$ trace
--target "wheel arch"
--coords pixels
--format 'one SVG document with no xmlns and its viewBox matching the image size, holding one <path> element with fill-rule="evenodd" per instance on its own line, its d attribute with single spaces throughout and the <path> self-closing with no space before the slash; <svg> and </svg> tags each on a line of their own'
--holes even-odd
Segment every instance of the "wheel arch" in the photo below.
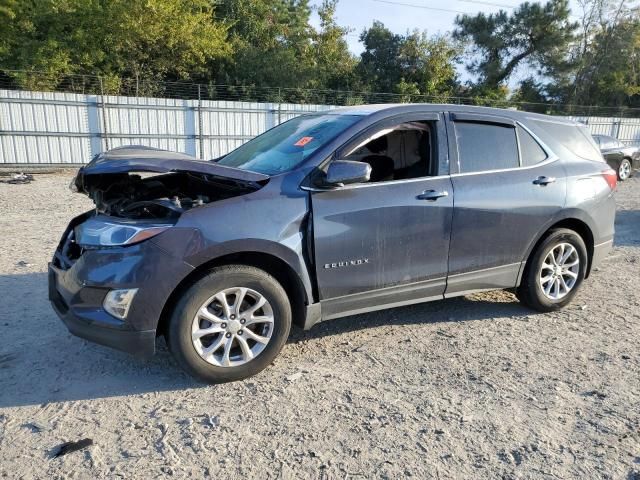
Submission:
<svg viewBox="0 0 640 480">
<path fill-rule="evenodd" d="M 240 252 L 227 253 L 211 259 L 199 265 L 178 283 L 164 304 L 159 320 L 157 330 L 158 334 L 164 334 L 173 310 L 180 297 L 188 288 L 214 268 L 225 265 L 242 265 L 256 267 L 273 276 L 283 287 L 291 303 L 293 323 L 298 326 L 304 326 L 306 314 L 306 305 L 313 302 L 313 300 L 296 270 L 285 260 L 274 254 L 260 251 L 238 251 Z"/>
<path fill-rule="evenodd" d="M 584 242 L 587 249 L 587 269 L 585 277 L 586 279 L 590 273 L 594 250 L 594 238 L 592 229 L 584 220 L 573 216 L 575 217 L 568 217 L 557 220 L 546 228 L 530 246 L 524 259 L 524 268 L 521 268 L 520 274 L 518 280 L 519 285 L 533 253 L 549 234 L 551 230 L 562 228 L 570 229 L 578 234 Z"/>
</svg>

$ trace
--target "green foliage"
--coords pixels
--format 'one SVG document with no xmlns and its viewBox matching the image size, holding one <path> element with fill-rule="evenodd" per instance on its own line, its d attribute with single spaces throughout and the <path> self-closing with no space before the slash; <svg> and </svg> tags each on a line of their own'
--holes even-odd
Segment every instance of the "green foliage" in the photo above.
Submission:
<svg viewBox="0 0 640 480">
<path fill-rule="evenodd" d="M 311 78 L 312 30 L 309 21 L 311 11 L 307 0 L 223 0 L 218 7 L 220 16 L 230 23 L 230 42 L 235 53 L 234 57 L 224 64 L 220 70 L 211 73 L 223 83 L 254 85 L 252 86 L 303 87 Z"/>
<path fill-rule="evenodd" d="M 569 21 L 570 12 L 567 0 L 551 0 L 545 4 L 524 2 L 510 14 L 502 10 L 495 14 L 480 13 L 475 16 L 463 15 L 456 17 L 457 28 L 454 33 L 454 38 L 469 43 L 469 53 L 468 70 L 479 77 L 478 86 L 479 91 L 494 90 L 508 80 L 519 66 L 526 66 L 537 70 L 539 74 L 546 75 L 550 66 L 561 63 L 567 55 L 577 24 Z"/>
<path fill-rule="evenodd" d="M 585 104 L 616 106 L 640 106 L 640 18 L 637 11 L 623 10 L 622 2 L 617 8 L 613 8 L 613 15 L 604 18 L 600 15 L 601 20 L 584 32 L 581 43 L 571 59 L 570 69 L 560 70 L 555 75 L 554 84 L 550 89 L 560 101 L 576 104 Z M 595 8 L 612 11 L 612 5 L 606 2 L 597 4 Z"/>
<path fill-rule="evenodd" d="M 358 61 L 349 51 L 345 36 L 349 33 L 349 29 L 338 25 L 335 18 L 337 0 L 324 0 L 318 10 L 320 21 L 320 30 L 313 35 L 312 61 L 315 73 L 309 86 L 313 88 L 325 88 L 341 90 L 347 90 L 358 86 L 358 81 L 355 70 Z"/>
<path fill-rule="evenodd" d="M 454 94 L 457 84 L 457 73 L 455 67 L 455 59 L 460 52 L 458 46 L 445 36 L 428 37 L 425 32 L 414 31 L 406 35 L 394 34 L 378 21 L 362 33 L 361 40 L 365 46 L 357 69 L 363 82 L 371 91 L 400 93 L 406 99 L 417 95 L 444 96 Z"/>
<path fill-rule="evenodd" d="M 9 41 L 14 35 L 14 29 L 17 6 L 17 0 L 0 0 L 0 58 L 7 53 L 10 44 Z"/>
<path fill-rule="evenodd" d="M 466 97 L 467 103 L 498 106 L 525 105 L 528 110 L 551 112 L 550 102 L 615 106 L 640 106 L 640 18 L 637 9 L 626 7 L 626 0 L 578 0 L 583 13 L 580 24 L 571 22 L 568 0 L 548 0 L 546 4 L 525 2 L 511 12 L 457 16 L 453 34 L 431 36 L 417 29 L 398 35 L 377 20 L 359 36 L 365 48 L 359 58 L 350 53 L 346 39 L 351 30 L 336 21 L 337 0 L 325 0 L 313 7 L 308 0 L 0 0 L 0 81 L 35 90 L 64 89 L 83 91 L 128 92 L 141 95 L 164 95 L 165 82 L 187 81 L 173 86 L 177 95 L 198 96 L 199 88 L 189 88 L 188 82 L 205 84 L 202 93 L 206 98 L 249 98 L 264 101 L 353 104 L 387 101 L 451 101 L 452 96 Z M 466 67 L 476 78 L 461 85 L 457 67 L 466 52 Z M 320 21 L 317 29 L 310 24 L 314 9 Z M 527 78 L 515 84 L 515 78 L 526 72 Z"/>
<path fill-rule="evenodd" d="M 514 93 L 511 99 L 514 103 L 522 103 L 526 104 L 527 110 L 539 113 L 549 113 L 547 103 L 549 103 L 549 98 L 544 94 L 545 86 L 531 76 L 521 82 L 518 89 Z"/>
<path fill-rule="evenodd" d="M 231 51 L 226 40 L 227 28 L 224 24 L 212 21 L 213 10 L 207 0 L 108 0 L 23 0 L 17 8 L 13 37 L 9 42 L 10 47 L 1 59 L 4 66 L 12 69 L 47 72 L 48 76 L 37 79 L 45 85 L 30 84 L 32 77 L 25 74 L 24 81 L 27 88 L 40 88 L 53 87 L 64 74 L 77 73 L 102 74 L 113 84 L 123 77 L 132 77 L 141 82 L 148 80 L 186 78 L 204 69 L 209 60 L 228 56 Z"/>
</svg>

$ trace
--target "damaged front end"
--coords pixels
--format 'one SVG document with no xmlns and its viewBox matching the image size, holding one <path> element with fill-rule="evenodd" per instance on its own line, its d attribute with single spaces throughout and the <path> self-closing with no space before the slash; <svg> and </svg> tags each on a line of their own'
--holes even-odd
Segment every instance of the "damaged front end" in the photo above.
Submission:
<svg viewBox="0 0 640 480">
<path fill-rule="evenodd" d="M 120 219 L 169 222 L 176 219 L 187 210 L 204 206 L 209 203 L 253 192 L 265 186 L 269 176 L 219 165 L 213 162 L 200 161 L 184 154 L 145 147 L 120 147 L 98 155 L 86 166 L 80 169 L 72 184 L 72 190 L 86 194 L 93 200 L 98 214 Z"/>
<path fill-rule="evenodd" d="M 257 191 L 269 181 L 268 176 L 194 159 L 186 155 L 145 147 L 122 147 L 100 154 L 79 171 L 71 186 L 74 191 L 88 195 L 94 202 L 96 208 L 73 219 L 68 226 L 49 266 L 49 297 L 54 309 L 71 333 L 98 343 L 142 356 L 153 355 L 158 322 L 165 301 L 175 289 L 179 279 L 185 278 L 193 269 L 191 265 L 149 240 L 167 231 L 177 229 L 182 215 L 194 209 L 207 208 L 207 204 Z"/>
</svg>

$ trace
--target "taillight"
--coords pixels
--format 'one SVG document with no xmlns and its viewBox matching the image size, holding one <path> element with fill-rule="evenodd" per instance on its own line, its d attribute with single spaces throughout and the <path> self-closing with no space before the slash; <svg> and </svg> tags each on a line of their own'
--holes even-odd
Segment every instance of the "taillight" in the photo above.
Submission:
<svg viewBox="0 0 640 480">
<path fill-rule="evenodd" d="M 617 176 L 616 172 L 612 169 L 608 169 L 601 172 L 601 173 L 604 178 L 612 191 L 616 189 L 617 185 Z"/>
</svg>

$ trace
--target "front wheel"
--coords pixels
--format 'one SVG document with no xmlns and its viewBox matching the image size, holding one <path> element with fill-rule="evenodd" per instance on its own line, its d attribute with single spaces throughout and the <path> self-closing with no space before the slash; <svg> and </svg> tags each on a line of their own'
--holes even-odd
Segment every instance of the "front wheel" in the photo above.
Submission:
<svg viewBox="0 0 640 480">
<path fill-rule="evenodd" d="M 195 377 L 207 383 L 219 383 L 239 380 L 256 374 L 268 366 L 280 352 L 289 334 L 291 323 L 291 309 L 285 290 L 271 275 L 257 268 L 241 265 L 232 265 L 215 268 L 191 286 L 178 302 L 171 317 L 167 333 L 167 342 L 171 351 L 182 368 Z"/>
<path fill-rule="evenodd" d="M 631 176 L 632 169 L 631 162 L 627 159 L 623 159 L 618 169 L 618 178 L 621 182 L 627 179 Z"/>
<path fill-rule="evenodd" d="M 534 251 L 526 265 L 521 284 L 517 290 L 517 296 L 522 303 L 536 310 L 543 312 L 555 311 L 569 304 L 577 292 L 586 274 L 588 258 L 586 247 L 582 238 L 574 231 L 567 229 L 554 229 L 549 234 Z"/>
</svg>

